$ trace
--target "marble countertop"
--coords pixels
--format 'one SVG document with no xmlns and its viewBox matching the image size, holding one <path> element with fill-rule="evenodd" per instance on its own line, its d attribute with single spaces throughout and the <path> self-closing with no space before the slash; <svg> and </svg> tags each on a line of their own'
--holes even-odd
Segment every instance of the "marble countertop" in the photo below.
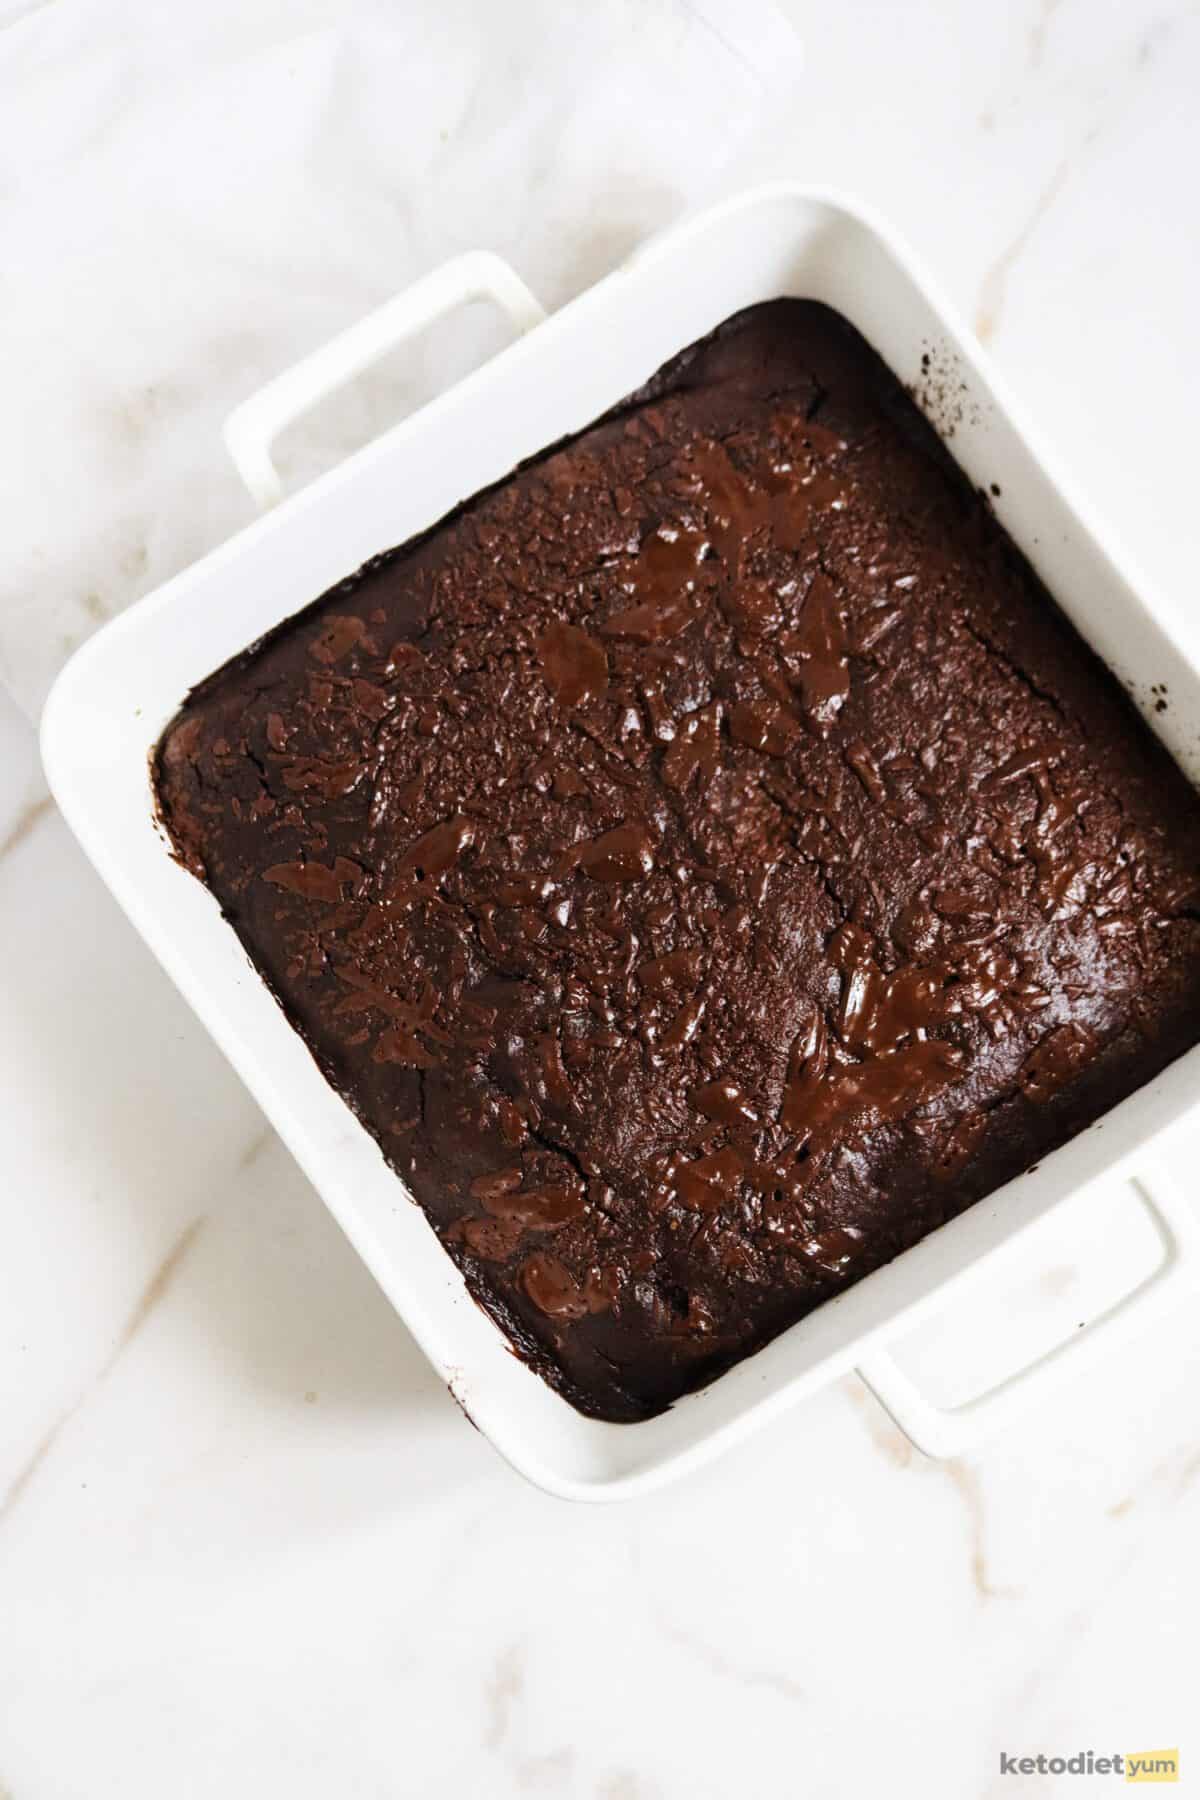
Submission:
<svg viewBox="0 0 1200 1800">
<path fill-rule="evenodd" d="M 914 1453 L 854 1377 L 838 1382 L 722 1462 L 660 1495 L 610 1509 L 570 1508 L 526 1487 L 470 1428 L 243 1089 L 105 893 L 45 795 L 29 726 L 0 693 L 0 1778 L 2 1800 L 524 1796 L 598 1800 L 721 1800 L 777 1794 L 957 1796 L 1092 1790 L 1086 1779 L 1001 1776 L 1000 1753 L 1064 1755 L 1181 1745 L 1184 1784 L 1194 1780 L 1200 1505 L 1200 1322 L 1187 1307 L 968 1458 L 937 1465 Z M 1194 214 L 1200 151 L 1200 7 L 1182 0 L 1018 0 L 1004 9 L 940 0 L 821 7 L 790 0 L 808 49 L 807 71 L 769 137 L 744 145 L 722 183 L 788 172 L 862 196 L 914 243 L 989 346 L 1030 415 L 1143 570 L 1162 616 L 1199 648 L 1195 419 L 1200 409 L 1200 241 Z M 928 1381 L 993 1377 L 1131 1279 L 1144 1249 L 1119 1193 L 1048 1227 L 1004 1288 L 948 1312 L 905 1351 Z M 155 541 L 79 540 L 63 514 L 5 532 L 53 572 L 95 565 L 128 596 L 161 578 Z M 248 517 L 213 441 L 195 453 L 193 556 Z M 0 488 L 56 490 L 48 439 L 12 431 L 12 381 Z M 1194 1130 L 1166 1158 L 1185 1183 L 1200 1144 Z M 262 378 L 247 338 L 245 389 Z M 153 410 L 139 452 L 155 455 Z"/>
</svg>

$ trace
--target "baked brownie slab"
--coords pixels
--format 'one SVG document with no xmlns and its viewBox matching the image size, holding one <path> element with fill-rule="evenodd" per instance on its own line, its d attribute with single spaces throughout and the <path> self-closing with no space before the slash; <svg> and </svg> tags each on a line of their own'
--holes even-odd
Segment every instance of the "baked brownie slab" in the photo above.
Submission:
<svg viewBox="0 0 1200 1800">
<path fill-rule="evenodd" d="M 177 854 L 210 888 L 295 1028 L 421 1205 L 474 1294 L 533 1365 L 581 1410 L 612 1421 L 644 1418 L 728 1366 L 1039 1158 L 1142 1083 L 1200 1036 L 1200 803 L 1112 679 L 1080 640 L 885 366 L 845 320 L 815 303 L 782 301 L 749 309 L 679 356 L 616 412 L 353 576 L 211 678 L 189 698 L 158 748 L 157 798 Z"/>
</svg>

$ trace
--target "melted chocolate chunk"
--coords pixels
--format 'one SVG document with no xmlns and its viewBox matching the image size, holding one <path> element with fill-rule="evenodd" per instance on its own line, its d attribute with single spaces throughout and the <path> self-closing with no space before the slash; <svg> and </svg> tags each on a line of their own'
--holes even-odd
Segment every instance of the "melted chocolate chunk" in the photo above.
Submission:
<svg viewBox="0 0 1200 1800">
<path fill-rule="evenodd" d="M 204 683 L 165 734 L 155 762 L 159 805 L 179 857 L 208 884 L 298 1032 L 415 1195 L 477 1298 L 534 1366 L 581 1410 L 612 1420 L 644 1418 L 719 1372 L 1076 1133 L 1200 1036 L 1200 803 L 877 357 L 842 319 L 813 303 L 783 301 L 749 310 L 679 357 L 613 414 L 363 570 Z"/>
</svg>

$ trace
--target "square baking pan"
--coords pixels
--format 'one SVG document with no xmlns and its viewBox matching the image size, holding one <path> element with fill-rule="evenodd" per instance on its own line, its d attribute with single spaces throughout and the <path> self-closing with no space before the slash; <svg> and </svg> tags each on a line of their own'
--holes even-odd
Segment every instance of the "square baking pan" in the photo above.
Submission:
<svg viewBox="0 0 1200 1800">
<path fill-rule="evenodd" d="M 466 1291 L 462 1277 L 374 1142 L 327 1082 L 254 970 L 210 893 L 173 861 L 154 817 L 148 754 L 191 686 L 383 549 L 401 543 L 547 445 L 590 424 L 676 353 L 743 307 L 784 295 L 822 300 L 847 316 L 909 387 L 975 486 L 992 488 L 1001 520 L 1081 633 L 1115 672 L 1190 779 L 1200 777 L 1200 675 L 1164 633 L 1063 478 L 1035 447 L 993 372 L 909 254 L 855 204 L 787 182 L 747 192 L 671 229 L 548 319 L 509 267 L 483 251 L 454 259 L 270 385 L 230 418 L 228 447 L 266 516 L 105 627 L 67 665 L 48 700 L 42 724 L 43 759 L 57 803 L 101 876 L 243 1078 L 469 1416 L 519 1472 L 555 1495 L 608 1500 L 648 1489 L 716 1454 L 839 1373 L 856 1367 L 901 1426 L 929 1454 L 953 1454 L 1191 1288 L 1200 1257 L 1191 1206 L 1151 1167 L 1147 1147 L 1194 1106 L 1200 1081 L 1200 1048 L 1190 1052 L 1078 1137 L 656 1419 L 620 1426 L 585 1418 L 528 1369 Z M 907 1377 L 885 1347 L 1010 1257 L 1051 1209 L 1074 1203 L 1081 1233 L 1099 1183 L 1129 1184 L 1129 1205 L 1146 1209 L 1162 1252 L 1148 1277 L 1045 1356 L 957 1408 L 937 1407 Z M 270 446 L 285 425 L 376 357 L 441 315 L 477 299 L 498 305 L 518 334 L 506 350 L 322 478 L 284 501 Z"/>
</svg>

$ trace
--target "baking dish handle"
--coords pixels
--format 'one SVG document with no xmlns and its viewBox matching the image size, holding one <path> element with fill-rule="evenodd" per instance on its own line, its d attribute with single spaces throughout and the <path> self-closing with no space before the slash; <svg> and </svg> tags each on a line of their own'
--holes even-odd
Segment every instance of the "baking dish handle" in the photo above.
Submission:
<svg viewBox="0 0 1200 1800">
<path fill-rule="evenodd" d="M 231 412 L 224 426 L 224 439 L 233 461 L 252 497 L 264 509 L 281 500 L 284 491 L 270 448 L 285 426 L 385 354 L 455 308 L 479 300 L 490 300 L 506 317 L 518 335 L 543 321 L 545 310 L 508 264 L 492 252 L 471 251 L 448 260 L 270 382 Z"/>
<path fill-rule="evenodd" d="M 1162 1245 L 1162 1257 L 1145 1280 L 1061 1343 L 982 1394 L 954 1407 L 941 1407 L 929 1399 L 886 1350 L 873 1351 L 858 1364 L 858 1374 L 906 1436 L 924 1453 L 934 1458 L 954 1457 L 1003 1427 L 1026 1406 L 1121 1343 L 1195 1288 L 1200 1268 L 1200 1220 L 1190 1202 L 1156 1171 L 1127 1179 L 1127 1185 L 1149 1215 Z"/>
</svg>

